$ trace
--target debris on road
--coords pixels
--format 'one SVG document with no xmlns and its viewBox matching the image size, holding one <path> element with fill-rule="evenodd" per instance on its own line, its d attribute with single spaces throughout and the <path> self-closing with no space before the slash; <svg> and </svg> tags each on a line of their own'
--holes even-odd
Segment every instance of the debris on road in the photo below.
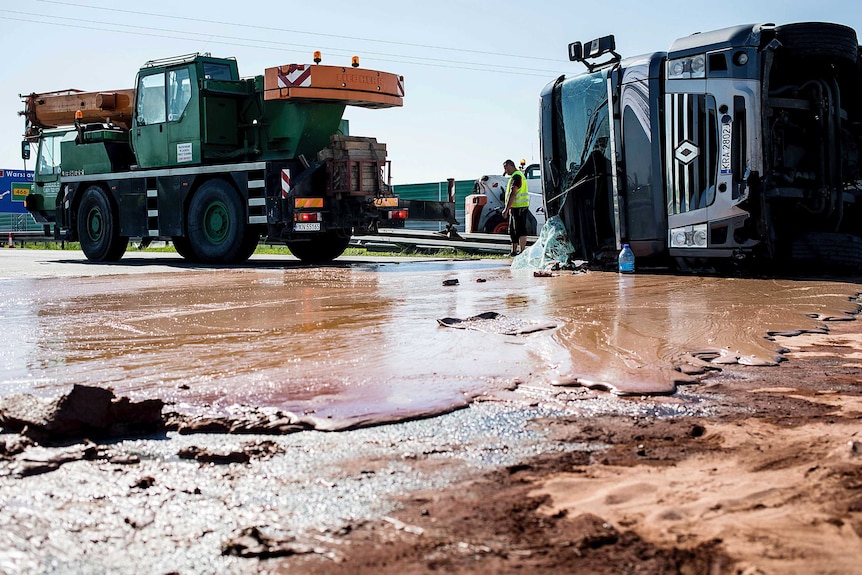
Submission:
<svg viewBox="0 0 862 575">
<path fill-rule="evenodd" d="M 236 532 L 226 541 L 222 545 L 222 554 L 246 558 L 256 558 L 263 559 L 296 555 L 319 554 L 330 558 L 334 558 L 333 554 L 327 550 L 308 543 L 299 542 L 295 536 L 287 534 L 280 538 L 263 532 L 261 528 L 253 526 L 242 529 Z"/>
<path fill-rule="evenodd" d="M 577 263 L 572 261 L 575 250 L 569 238 L 564 225 L 559 216 L 554 216 L 545 223 L 536 242 L 514 258 L 511 267 L 511 271 L 528 270 L 549 271 L 561 269 L 579 269 L 583 267 L 584 262 Z"/>
<path fill-rule="evenodd" d="M 189 446 L 178 450 L 178 456 L 182 459 L 193 459 L 201 463 L 227 464 L 232 463 L 248 463 L 252 458 L 259 459 L 268 459 L 283 452 L 283 448 L 275 442 L 268 440 L 245 443 L 239 450 L 224 453 L 196 446 Z"/>
<path fill-rule="evenodd" d="M 152 399 L 134 403 L 127 397 L 116 398 L 111 390 L 97 387 L 76 385 L 67 393 L 55 398 L 46 399 L 27 394 L 14 395 L 0 400 L 0 424 L 7 430 L 16 431 L 42 444 L 49 444 L 83 438 L 110 438 L 157 433 L 165 430 L 161 413 L 165 402 L 159 399 Z"/>
<path fill-rule="evenodd" d="M 486 312 L 464 319 L 448 317 L 436 320 L 441 326 L 459 329 L 471 329 L 491 333 L 506 335 L 524 335 L 540 331 L 553 329 L 557 327 L 555 323 L 545 322 L 536 322 L 510 318 L 496 312 Z"/>
</svg>

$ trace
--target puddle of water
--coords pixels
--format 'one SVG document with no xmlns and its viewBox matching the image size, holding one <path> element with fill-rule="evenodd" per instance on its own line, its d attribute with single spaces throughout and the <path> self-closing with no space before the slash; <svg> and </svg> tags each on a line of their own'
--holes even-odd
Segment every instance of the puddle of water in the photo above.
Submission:
<svg viewBox="0 0 862 575">
<path fill-rule="evenodd" d="M 220 411 L 235 404 L 275 407 L 332 423 L 325 427 L 408 418 L 462 406 L 478 393 L 501 388 L 513 378 L 597 385 L 622 393 L 669 392 L 682 375 L 673 368 L 696 360 L 686 355 L 693 351 L 711 351 L 714 361 L 775 363 L 778 345 L 764 338 L 767 332 L 819 328 L 823 324 L 806 315 L 839 316 L 855 309 L 855 284 L 823 281 L 762 280 L 598 273 L 547 278 L 513 277 L 505 266 L 436 264 L 361 265 L 315 268 L 217 270 L 0 282 L 0 316 L 6 341 L 0 350 L 0 396 L 23 392 L 54 395 L 74 384 L 100 385 L 134 398 L 159 397 L 186 410 Z M 517 337 L 437 326 L 439 317 L 471 317 L 488 310 L 529 321 L 554 321 L 559 329 Z M 459 279 L 458 286 L 442 286 L 444 279 Z"/>
</svg>

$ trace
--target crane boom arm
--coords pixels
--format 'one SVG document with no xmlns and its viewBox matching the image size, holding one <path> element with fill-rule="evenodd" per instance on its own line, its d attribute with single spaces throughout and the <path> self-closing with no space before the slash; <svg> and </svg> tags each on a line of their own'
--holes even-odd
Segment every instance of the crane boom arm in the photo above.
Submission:
<svg viewBox="0 0 862 575">
<path fill-rule="evenodd" d="M 74 125 L 76 118 L 76 112 L 81 111 L 80 122 L 85 123 L 110 122 L 127 129 L 131 126 L 135 94 L 134 89 L 112 91 L 86 92 L 75 90 L 67 90 L 38 94 L 21 95 L 25 110 L 18 113 L 26 118 L 25 138 L 37 137 L 40 129 Z"/>
</svg>

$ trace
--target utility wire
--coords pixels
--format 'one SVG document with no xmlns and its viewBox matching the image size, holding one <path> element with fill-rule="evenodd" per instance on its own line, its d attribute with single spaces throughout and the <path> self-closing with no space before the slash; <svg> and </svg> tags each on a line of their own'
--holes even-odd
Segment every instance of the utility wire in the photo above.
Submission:
<svg viewBox="0 0 862 575">
<path fill-rule="evenodd" d="M 460 53 L 469 53 L 494 56 L 535 60 L 551 62 L 558 62 L 557 59 L 465 49 L 442 46 L 412 43 L 332 34 L 294 30 L 233 22 L 228 22 L 198 18 L 176 16 L 91 5 L 55 0 L 36 0 L 45 3 L 83 8 L 116 12 L 130 14 L 190 21 L 211 24 L 234 26 L 285 33 L 290 33 L 379 43 L 439 50 L 456 51 Z"/>
<path fill-rule="evenodd" d="M 35 14 L 18 11 L 0 9 L 1 12 L 23 16 L 59 20 L 65 23 L 71 21 L 134 29 L 187 35 L 202 36 L 208 39 L 221 38 L 233 41 L 252 42 L 277 46 L 313 49 L 319 49 L 329 52 L 344 55 L 350 55 L 344 50 L 339 48 L 314 46 L 259 39 L 223 35 L 143 26 L 101 21 L 79 18 L 41 14 Z M 533 67 L 516 67 L 498 64 L 486 64 L 478 62 L 463 61 L 375 52 L 363 52 L 366 54 L 391 58 L 402 58 L 401 63 L 419 60 L 456 64 L 484 66 L 498 68 L 502 71 L 509 70 L 523 70 L 533 72 L 545 72 L 552 75 L 556 71 L 546 70 L 539 70 Z M 406 57 L 410 60 L 402 60 Z"/>
<path fill-rule="evenodd" d="M 8 16 L 0 16 L 0 19 L 56 26 L 139 36 L 192 41 L 198 42 L 204 39 L 217 44 L 233 46 L 249 47 L 249 43 L 266 44 L 273 44 L 277 46 L 258 45 L 254 47 L 290 52 L 298 51 L 278 46 L 288 46 L 312 48 L 315 47 L 263 40 L 216 35 L 203 33 L 166 30 L 172 34 L 159 34 L 151 32 L 138 32 L 131 30 L 106 29 L 102 26 L 90 26 L 82 24 L 69 24 L 68 21 L 81 21 L 94 22 L 89 20 L 41 15 L 34 15 L 38 17 L 55 18 L 64 22 L 55 22 Z M 399 63 L 462 70 L 498 73 L 505 72 L 514 75 L 540 77 L 546 78 L 550 75 L 558 74 L 558 71 L 538 70 L 531 68 L 522 68 L 475 62 L 451 61 L 455 64 L 466 64 L 462 66 L 400 59 L 393 60 L 390 58 L 417 58 L 412 56 L 403 56 L 382 54 L 388 58 L 377 58 L 378 60 Z M 101 24 L 111 26 L 121 26 L 146 30 L 157 30 L 152 28 L 114 23 L 102 22 Z M 325 48 L 336 53 L 349 54 L 343 50 L 334 48 Z M 445 62 L 449 61 L 427 58 L 420 59 L 438 62 Z M 5 10 L 0 10 L 5 13 L 22 14 L 19 12 Z M 193 38 L 186 35 L 196 35 L 204 38 Z M 470 66 L 486 66 L 484 69 Z M 218 40 L 213 38 L 225 38 L 226 40 Z M 518 70 L 529 70 L 532 72 L 518 71 Z M 241 40 L 243 42 L 233 41 L 227 40 Z M 177 36 L 179 34 L 187 36 Z"/>
</svg>

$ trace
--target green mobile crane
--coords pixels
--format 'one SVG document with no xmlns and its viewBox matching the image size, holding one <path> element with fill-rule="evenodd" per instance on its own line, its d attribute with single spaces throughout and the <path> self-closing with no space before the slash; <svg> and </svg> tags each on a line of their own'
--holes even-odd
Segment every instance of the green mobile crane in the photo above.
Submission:
<svg viewBox="0 0 862 575">
<path fill-rule="evenodd" d="M 240 263 L 249 258 L 260 240 L 287 245 L 293 254 L 305 262 L 327 262 L 344 253 L 353 232 L 372 233 L 378 225 L 404 222 L 410 208 L 390 192 L 385 143 L 344 135 L 342 116 L 347 105 L 375 108 L 402 106 L 404 91 L 403 76 L 360 68 L 356 57 L 352 67 L 295 64 L 265 69 L 265 75 L 240 79 L 236 60 L 196 54 L 148 62 L 138 71 L 135 89 L 103 92 L 64 91 L 23 96 L 26 129 L 21 155 L 27 160 L 34 145 L 38 147 L 33 187 L 24 204 L 38 221 L 52 227 L 55 238 L 79 242 L 88 260 L 113 262 L 123 256 L 130 238 L 169 240 L 186 260 L 205 263 Z"/>
</svg>

